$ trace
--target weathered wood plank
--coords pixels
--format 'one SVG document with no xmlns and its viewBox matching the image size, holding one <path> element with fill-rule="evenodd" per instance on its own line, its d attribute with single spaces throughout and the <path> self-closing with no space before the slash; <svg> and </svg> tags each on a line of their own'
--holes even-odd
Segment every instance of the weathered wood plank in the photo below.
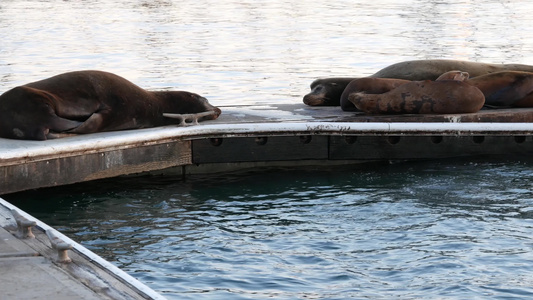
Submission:
<svg viewBox="0 0 533 300">
<path fill-rule="evenodd" d="M 81 155 L 54 158 L 46 160 L 25 162 L 0 167 L 0 195 L 24 190 L 62 185 L 91 180 L 163 169 L 192 163 L 191 142 L 178 140 L 174 142 L 161 144 L 106 151 Z"/>
<path fill-rule="evenodd" d="M 162 296 L 80 245 L 43 223 L 37 220 L 0 198 L 0 245 L 0 266 L 2 270 L 0 277 L 0 286 L 3 296 L 7 295 L 7 298 L 34 299 L 143 299 L 163 299 Z M 33 227 L 34 238 L 28 238 L 20 239 L 15 236 L 17 231 L 16 224 L 11 215 L 13 210 L 27 218 L 33 220 L 37 225 Z M 70 246 L 67 255 L 71 260 L 68 264 L 58 260 L 58 251 L 52 248 L 48 233 L 58 238 L 64 243 Z"/>
<path fill-rule="evenodd" d="M 62 269 L 80 283 L 88 287 L 103 298 L 108 299 L 145 299 L 147 298 L 133 292 L 130 286 L 121 281 L 105 270 L 98 267 L 90 262 L 76 251 L 69 249 L 69 256 L 73 262 L 65 264 L 56 263 L 54 267 Z M 57 251 L 51 248 L 49 238 L 41 231 L 37 229 L 35 231 L 36 238 L 24 240 L 24 242 L 36 252 L 50 261 L 54 261 L 57 257 Z"/>
</svg>

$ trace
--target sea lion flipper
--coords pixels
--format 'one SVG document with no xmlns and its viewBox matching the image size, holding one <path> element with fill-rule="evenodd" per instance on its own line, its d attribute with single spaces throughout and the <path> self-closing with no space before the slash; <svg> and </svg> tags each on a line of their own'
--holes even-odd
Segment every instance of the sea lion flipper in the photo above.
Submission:
<svg viewBox="0 0 533 300">
<path fill-rule="evenodd" d="M 68 131 L 68 133 L 91 133 L 98 132 L 100 128 L 102 128 L 104 121 L 104 117 L 102 113 L 93 113 L 90 117 L 74 129 Z"/>
<path fill-rule="evenodd" d="M 84 122 L 62 118 L 58 116 L 53 119 L 50 128 L 51 131 L 58 133 L 67 131 L 72 130 L 80 126 Z"/>
<path fill-rule="evenodd" d="M 46 136 L 47 139 L 55 139 L 68 137 L 72 136 L 76 136 L 78 134 L 62 133 L 55 133 L 49 132 Z"/>
</svg>

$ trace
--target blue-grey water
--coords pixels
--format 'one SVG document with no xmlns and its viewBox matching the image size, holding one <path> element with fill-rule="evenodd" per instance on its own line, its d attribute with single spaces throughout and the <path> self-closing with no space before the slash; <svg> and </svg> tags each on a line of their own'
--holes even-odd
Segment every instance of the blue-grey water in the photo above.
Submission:
<svg viewBox="0 0 533 300">
<path fill-rule="evenodd" d="M 279 169 L 189 178 L 186 182 L 171 176 L 152 176 L 104 181 L 5 196 L 10 201 L 109 260 L 170 299 L 507 299 L 530 299 L 533 295 L 533 242 L 532 238 L 533 160 L 523 158 L 462 159 L 297 170 Z M 0 92 L 22 84 L 72 70 L 99 69 L 116 73 L 148 89 L 182 89 L 202 94 L 218 106 L 267 102 L 299 103 L 314 78 L 330 76 L 365 76 L 400 60 L 442 58 L 487 62 L 533 64 L 533 5 L 529 1 L 445 0 L 308 1 L 116 0 L 61 1 L 47 0 L 1 0 L 0 5 Z"/>
<path fill-rule="evenodd" d="M 353 166 L 330 168 L 286 170 L 279 169 L 193 177 L 184 182 L 172 177 L 148 176 L 140 178 L 117 179 L 8 196 L 13 203 L 66 234 L 168 297 L 175 299 L 448 299 L 530 299 L 533 295 L 533 183 L 533 160 L 483 158 Z"/>
</svg>

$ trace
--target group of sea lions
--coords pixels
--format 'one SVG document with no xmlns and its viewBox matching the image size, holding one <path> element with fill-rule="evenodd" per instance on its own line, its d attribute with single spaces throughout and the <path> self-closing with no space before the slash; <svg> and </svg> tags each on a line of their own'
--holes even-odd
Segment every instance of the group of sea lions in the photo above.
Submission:
<svg viewBox="0 0 533 300">
<path fill-rule="evenodd" d="M 0 95 L 0 137 L 18 139 L 43 140 L 74 134 L 152 127 L 173 124 L 195 123 L 199 120 L 214 120 L 221 114 L 221 109 L 210 104 L 203 96 L 185 91 L 148 91 L 115 74 L 99 71 L 77 71 L 62 74 L 43 80 L 16 87 Z M 533 66 L 516 64 L 491 64 L 451 60 L 416 60 L 393 64 L 368 77 L 356 78 L 335 78 L 317 79 L 311 85 L 311 92 L 303 97 L 304 104 L 315 106 L 339 106 L 346 111 L 360 111 L 373 114 L 399 114 L 403 113 L 436 114 L 470 113 L 479 111 L 483 106 L 504 107 L 533 107 Z"/>
<path fill-rule="evenodd" d="M 312 106 L 340 106 L 345 111 L 360 111 L 371 114 L 446 114 L 471 113 L 479 111 L 483 106 L 500 107 L 533 107 L 533 66 L 518 64 L 491 64 L 452 60 L 416 60 L 397 63 L 387 67 L 368 77 L 356 78 L 335 78 L 317 79 L 311 85 L 311 92 L 303 97 L 303 103 Z"/>
</svg>

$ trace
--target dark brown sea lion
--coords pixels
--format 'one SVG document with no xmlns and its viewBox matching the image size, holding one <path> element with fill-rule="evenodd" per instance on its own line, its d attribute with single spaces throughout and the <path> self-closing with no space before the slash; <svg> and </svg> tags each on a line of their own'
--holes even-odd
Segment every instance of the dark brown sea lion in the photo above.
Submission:
<svg viewBox="0 0 533 300">
<path fill-rule="evenodd" d="M 163 113 L 193 114 L 207 112 L 211 113 L 197 116 L 202 120 L 215 119 L 221 114 L 220 109 L 209 104 L 205 98 L 199 95 L 184 91 L 148 91 L 119 76 L 111 73 L 99 71 L 78 71 L 61 74 L 53 77 L 14 88 L 0 95 L 0 137 L 7 138 L 41 140 L 57 137 L 56 133 L 70 133 L 79 134 L 151 127 L 180 123 L 185 120 L 164 117 Z"/>
<path fill-rule="evenodd" d="M 485 98 L 482 92 L 476 87 L 462 81 L 451 80 L 435 81 L 414 81 L 406 83 L 388 92 L 381 94 L 351 93 L 349 99 L 358 109 L 366 113 L 375 114 L 447 114 L 470 113 L 479 111 L 483 106 L 485 102 Z"/>
<path fill-rule="evenodd" d="M 384 68 L 367 77 L 380 78 L 388 78 L 401 79 L 413 81 L 428 80 L 434 80 L 444 73 L 453 70 L 459 70 L 467 72 L 473 77 L 501 71 L 518 71 L 533 72 L 533 66 L 520 64 L 493 64 L 474 62 L 455 60 L 438 60 L 416 60 L 397 63 Z M 311 86 L 312 91 L 304 97 L 304 104 L 315 106 L 337 106 L 341 104 L 341 98 L 342 92 L 351 81 L 359 78 L 342 78 L 342 80 L 334 79 L 335 85 L 333 86 L 328 85 L 329 79 L 316 79 Z"/>
<path fill-rule="evenodd" d="M 311 92 L 303 97 L 303 102 L 306 104 L 312 106 L 339 106 L 339 100 L 342 94 L 346 87 L 355 78 L 326 78 L 324 79 L 317 79 L 312 82 L 310 86 Z"/>
<path fill-rule="evenodd" d="M 483 93 L 485 97 L 485 105 L 489 106 L 520 107 L 533 107 L 533 73 L 516 71 L 502 71 L 471 78 L 465 81 L 467 83 L 480 89 Z M 460 71 L 451 71 L 442 75 L 439 79 L 452 77 L 457 75 Z"/>
</svg>

